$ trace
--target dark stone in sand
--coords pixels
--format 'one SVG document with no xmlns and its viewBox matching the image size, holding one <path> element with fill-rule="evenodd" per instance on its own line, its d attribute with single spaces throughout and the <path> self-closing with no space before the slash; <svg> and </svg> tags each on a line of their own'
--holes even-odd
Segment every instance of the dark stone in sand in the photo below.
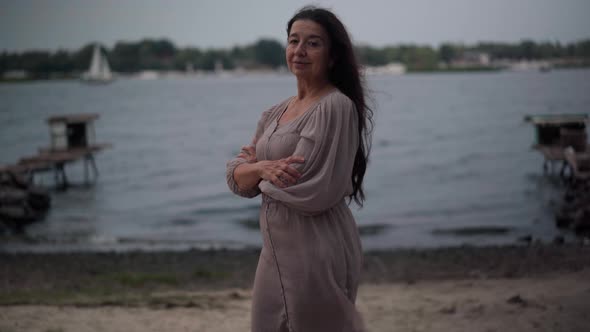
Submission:
<svg viewBox="0 0 590 332">
<path fill-rule="evenodd" d="M 452 305 L 448 307 L 445 307 L 439 310 L 440 313 L 445 314 L 455 314 L 457 310 L 455 305 Z"/>
<path fill-rule="evenodd" d="M 528 305 L 528 301 L 527 301 L 517 294 L 517 295 L 510 297 L 507 301 L 507 303 L 517 305 L 521 305 L 519 306 L 525 307 Z"/>
</svg>

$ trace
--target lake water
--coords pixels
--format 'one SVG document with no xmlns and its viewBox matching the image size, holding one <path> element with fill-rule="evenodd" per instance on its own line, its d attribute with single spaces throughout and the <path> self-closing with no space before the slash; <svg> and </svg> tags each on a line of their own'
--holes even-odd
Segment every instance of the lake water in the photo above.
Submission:
<svg viewBox="0 0 590 332">
<path fill-rule="evenodd" d="M 0 236 L 0 251 L 30 251 L 168 249 L 260 246 L 261 239 L 256 226 L 260 198 L 249 200 L 232 195 L 224 182 L 225 162 L 251 139 L 260 113 L 272 105 L 295 93 L 295 80 L 288 75 L 176 78 L 146 81 L 122 79 L 105 86 L 87 86 L 76 81 L 0 84 L 0 164 L 12 163 L 22 156 L 34 154 L 39 147 L 49 145 L 49 134 L 45 119 L 51 115 L 86 112 L 101 114 L 96 126 L 97 141 L 113 143 L 114 147 L 97 155 L 97 164 L 101 174 L 95 186 L 76 186 L 66 191 L 52 191 L 52 207 L 46 219 L 29 227 L 24 236 L 4 235 Z M 365 249 L 514 243 L 519 236 L 529 235 L 548 242 L 560 232 L 554 227 L 553 214 L 560 199 L 560 185 L 553 179 L 542 175 L 542 155 L 530 149 L 534 139 L 534 128 L 522 120 L 526 114 L 588 112 L 590 103 L 590 70 L 556 70 L 548 73 L 516 72 L 450 74 L 418 74 L 398 76 L 372 76 L 367 79 L 374 103 L 376 124 L 371 159 L 365 182 L 367 200 L 364 209 L 352 209 L 362 233 Z M 65 168 L 71 181 L 83 181 L 82 163 L 74 163 Z M 37 178 L 38 183 L 53 185 L 53 176 L 49 174 Z M 451 230 L 475 227 L 475 234 L 460 235 Z M 497 232 L 478 233 L 476 229 L 488 227 Z"/>
</svg>

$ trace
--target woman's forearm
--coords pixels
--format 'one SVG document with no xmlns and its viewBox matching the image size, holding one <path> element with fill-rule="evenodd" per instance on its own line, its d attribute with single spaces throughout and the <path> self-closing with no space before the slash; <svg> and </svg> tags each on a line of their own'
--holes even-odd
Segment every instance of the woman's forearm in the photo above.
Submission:
<svg viewBox="0 0 590 332">
<path fill-rule="evenodd" d="M 257 163 L 243 163 L 235 168 L 233 175 L 234 179 L 238 186 L 242 190 L 249 190 L 255 188 L 258 184 L 260 182 L 261 178 L 259 174 L 258 167 Z"/>
</svg>

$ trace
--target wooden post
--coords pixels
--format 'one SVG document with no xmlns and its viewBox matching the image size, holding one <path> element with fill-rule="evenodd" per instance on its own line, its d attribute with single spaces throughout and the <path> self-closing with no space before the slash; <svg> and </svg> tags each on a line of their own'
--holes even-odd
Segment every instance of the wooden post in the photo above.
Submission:
<svg viewBox="0 0 590 332">
<path fill-rule="evenodd" d="M 53 166 L 54 172 L 54 176 L 55 186 L 58 187 L 59 187 L 60 180 L 59 179 L 59 171 L 57 165 L 55 165 Z"/>
<path fill-rule="evenodd" d="M 54 166 L 56 187 L 60 189 L 67 189 L 68 185 L 69 185 L 67 177 L 65 171 L 64 167 L 64 163 L 56 163 Z"/>
<path fill-rule="evenodd" d="M 96 165 L 95 160 L 92 153 L 91 155 L 90 153 L 89 158 L 90 162 L 94 172 L 95 178 L 94 177 L 95 181 L 99 176 L 99 172 Z"/>
<path fill-rule="evenodd" d="M 90 155 L 86 155 L 84 158 L 84 180 L 86 185 L 90 184 L 89 183 L 88 174 L 88 170 L 89 156 L 92 156 Z"/>
</svg>

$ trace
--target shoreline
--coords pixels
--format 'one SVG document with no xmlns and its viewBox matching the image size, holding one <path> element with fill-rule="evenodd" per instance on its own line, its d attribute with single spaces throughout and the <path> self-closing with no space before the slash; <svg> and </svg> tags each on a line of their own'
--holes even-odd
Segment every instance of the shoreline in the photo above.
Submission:
<svg viewBox="0 0 590 332">
<path fill-rule="evenodd" d="M 34 254 L 0 253 L 0 331 L 61 331 L 173 331 L 205 331 L 210 332 L 249 331 L 251 291 L 259 250 L 190 250 L 182 252 L 63 253 Z M 433 249 L 402 249 L 366 252 L 356 305 L 367 325 L 367 331 L 458 331 L 506 331 L 531 332 L 535 331 L 580 332 L 587 328 L 586 312 L 590 304 L 590 245 L 542 245 L 536 244 L 528 246 L 457 247 Z"/>
</svg>

